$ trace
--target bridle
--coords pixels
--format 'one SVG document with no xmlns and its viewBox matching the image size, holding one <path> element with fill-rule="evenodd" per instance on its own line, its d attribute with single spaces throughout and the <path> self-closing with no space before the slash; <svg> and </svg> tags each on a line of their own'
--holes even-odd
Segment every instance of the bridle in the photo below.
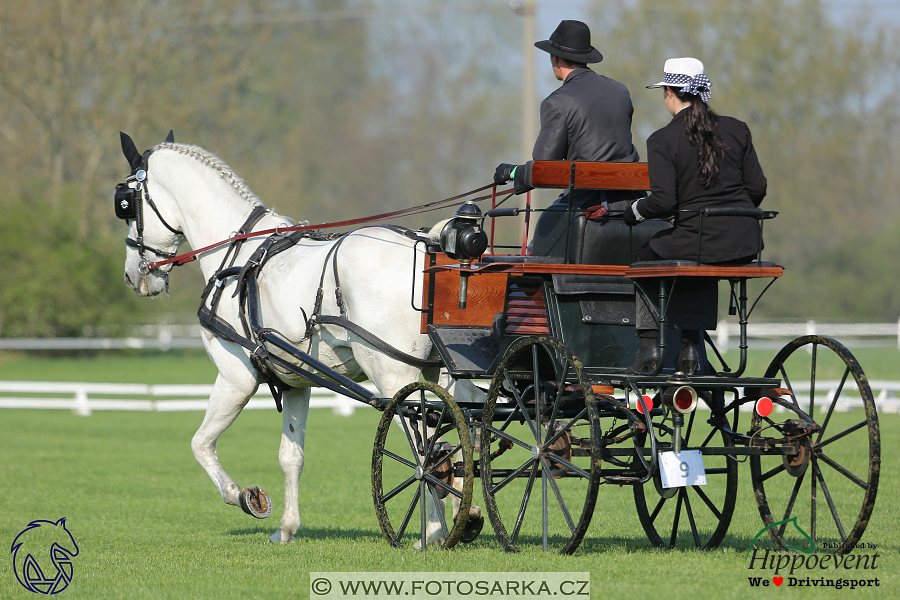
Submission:
<svg viewBox="0 0 900 600">
<path fill-rule="evenodd" d="M 126 246 L 136 249 L 140 257 L 139 271 L 143 277 L 154 271 L 159 271 L 164 275 L 167 291 L 168 287 L 169 270 L 163 272 L 160 266 L 154 266 L 145 255 L 149 252 L 165 260 L 175 257 L 178 252 L 167 252 L 145 244 L 143 239 L 144 225 L 144 203 L 150 206 L 163 226 L 176 235 L 184 237 L 184 233 L 172 227 L 163 217 L 151 197 L 147 186 L 148 174 L 146 168 L 152 150 L 146 152 L 142 157 L 142 168 L 137 169 L 122 183 L 117 184 L 115 196 L 115 212 L 117 217 L 126 221 L 135 220 L 137 232 L 137 239 L 126 237 L 125 242 Z"/>
</svg>

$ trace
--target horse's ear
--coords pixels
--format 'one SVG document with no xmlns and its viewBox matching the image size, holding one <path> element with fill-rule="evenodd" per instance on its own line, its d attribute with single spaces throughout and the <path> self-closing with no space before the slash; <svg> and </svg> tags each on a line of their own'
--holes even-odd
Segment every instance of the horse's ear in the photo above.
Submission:
<svg viewBox="0 0 900 600">
<path fill-rule="evenodd" d="M 174 131 L 172 130 L 171 129 L 165 140 L 166 143 L 174 143 Z"/>
<path fill-rule="evenodd" d="M 120 132 L 121 143 L 123 152 L 130 165 L 135 172 L 142 166 L 142 155 L 137 149 L 132 139 L 128 135 L 123 132 Z"/>
</svg>

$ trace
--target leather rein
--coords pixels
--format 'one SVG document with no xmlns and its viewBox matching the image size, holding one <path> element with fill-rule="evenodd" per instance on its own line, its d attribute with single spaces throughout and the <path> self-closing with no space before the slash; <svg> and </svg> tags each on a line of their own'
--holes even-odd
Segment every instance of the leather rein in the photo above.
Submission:
<svg viewBox="0 0 900 600">
<path fill-rule="evenodd" d="M 238 233 L 226 239 L 183 254 L 162 253 L 146 246 L 142 246 L 162 257 L 163 260 L 145 263 L 148 271 L 170 264 L 178 266 L 194 261 L 199 255 L 222 246 L 246 239 L 290 232 L 317 231 L 325 229 L 375 222 L 442 209 L 455 204 L 459 200 L 496 186 L 492 183 L 458 195 L 429 203 L 372 216 L 327 223 L 281 227 L 244 233 Z M 475 201 L 491 198 L 498 194 L 511 193 L 511 189 L 475 197 L 470 200 Z M 152 202 L 148 202 L 165 226 L 175 233 L 183 235 L 167 225 L 160 215 L 158 210 Z M 145 196 L 149 201 L 149 193 Z M 129 244 L 130 240 L 126 239 L 126 244 Z M 144 263 L 142 259 L 142 268 Z"/>
</svg>

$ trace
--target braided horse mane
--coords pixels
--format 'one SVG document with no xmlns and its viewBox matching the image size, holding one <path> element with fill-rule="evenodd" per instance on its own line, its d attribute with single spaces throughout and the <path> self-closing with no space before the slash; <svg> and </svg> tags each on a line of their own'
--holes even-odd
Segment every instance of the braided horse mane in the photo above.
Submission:
<svg viewBox="0 0 900 600">
<path fill-rule="evenodd" d="M 238 194 L 254 206 L 263 206 L 262 201 L 254 194 L 240 177 L 224 161 L 214 154 L 198 146 L 187 144 L 171 142 L 163 142 L 153 147 L 153 151 L 164 149 L 173 151 L 193 158 L 215 170 Z"/>
</svg>

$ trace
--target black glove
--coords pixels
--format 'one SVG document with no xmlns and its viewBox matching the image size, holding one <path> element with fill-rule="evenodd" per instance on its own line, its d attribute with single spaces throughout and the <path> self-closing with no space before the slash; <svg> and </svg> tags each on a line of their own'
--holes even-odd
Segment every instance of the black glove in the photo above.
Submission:
<svg viewBox="0 0 900 600">
<path fill-rule="evenodd" d="M 493 179 L 496 185 L 503 185 L 509 182 L 512 178 L 512 173 L 517 167 L 518 165 L 502 163 L 496 168 Z"/>
<path fill-rule="evenodd" d="M 635 226 L 644 220 L 642 219 L 639 220 L 635 212 L 634 208 L 637 201 L 634 202 L 627 205 L 626 206 L 623 212 L 623 219 L 626 225 L 631 226 Z"/>
</svg>

